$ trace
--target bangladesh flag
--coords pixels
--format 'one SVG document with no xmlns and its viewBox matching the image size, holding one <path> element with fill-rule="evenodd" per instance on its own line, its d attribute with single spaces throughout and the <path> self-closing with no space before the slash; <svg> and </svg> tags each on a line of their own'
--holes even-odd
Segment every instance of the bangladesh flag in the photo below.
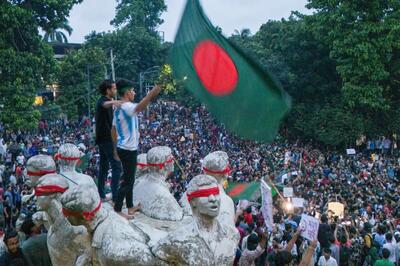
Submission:
<svg viewBox="0 0 400 266">
<path fill-rule="evenodd" d="M 90 155 L 86 154 L 82 157 L 81 157 L 79 161 L 77 162 L 76 169 L 78 172 L 83 173 L 87 168 L 89 164 L 89 156 Z"/>
<path fill-rule="evenodd" d="M 253 182 L 249 183 L 229 183 L 226 189 L 226 193 L 235 201 L 241 200 L 245 199 L 249 201 L 255 201 L 261 196 L 260 191 L 260 182 Z M 276 189 L 272 187 L 272 197 L 275 197 L 279 193 L 275 190 Z"/>
<path fill-rule="evenodd" d="M 279 123 L 290 108 L 290 98 L 272 77 L 242 51 L 219 33 L 216 30 L 204 13 L 198 0 L 188 0 L 172 50 L 170 59 L 175 79 L 183 84 L 186 89 L 193 93 L 196 98 L 206 105 L 208 109 L 220 122 L 224 124 L 227 130 L 246 139 L 262 141 L 270 141 L 274 139 L 279 127 Z"/>
</svg>

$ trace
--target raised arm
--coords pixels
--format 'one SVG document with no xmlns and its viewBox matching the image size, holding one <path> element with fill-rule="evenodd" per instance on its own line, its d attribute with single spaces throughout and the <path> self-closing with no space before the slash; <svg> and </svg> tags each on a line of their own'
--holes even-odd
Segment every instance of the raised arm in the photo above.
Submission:
<svg viewBox="0 0 400 266">
<path fill-rule="evenodd" d="M 306 266 L 310 265 L 311 260 L 314 252 L 317 245 L 318 240 L 314 240 L 310 245 L 307 250 L 299 265 L 300 266 Z"/>
<path fill-rule="evenodd" d="M 161 86 L 157 85 L 155 85 L 155 87 L 141 100 L 137 106 L 136 105 L 135 112 L 137 113 L 141 112 L 143 109 L 147 107 L 147 106 L 151 101 L 154 98 L 161 92 Z"/>
<path fill-rule="evenodd" d="M 300 227 L 299 227 L 295 234 L 294 234 L 292 238 L 288 243 L 288 244 L 285 248 L 284 250 L 288 251 L 286 252 L 291 252 L 291 249 L 292 251 L 294 245 L 301 233 Z"/>
<path fill-rule="evenodd" d="M 116 100 L 110 100 L 112 101 L 107 101 L 103 102 L 102 107 L 108 109 L 112 107 L 113 106 L 120 107 L 123 102 L 124 104 L 124 101 Z"/>
</svg>

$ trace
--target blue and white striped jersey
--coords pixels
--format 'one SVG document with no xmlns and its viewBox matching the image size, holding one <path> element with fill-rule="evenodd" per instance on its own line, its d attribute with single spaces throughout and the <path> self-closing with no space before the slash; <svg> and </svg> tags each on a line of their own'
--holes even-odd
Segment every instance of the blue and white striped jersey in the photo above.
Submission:
<svg viewBox="0 0 400 266">
<path fill-rule="evenodd" d="M 113 124 L 116 128 L 117 136 L 117 147 L 122 149 L 127 150 L 133 151 L 138 149 L 139 141 L 139 123 L 137 114 L 135 111 L 137 104 L 129 102 L 121 104 L 121 107 L 117 108 L 114 113 L 113 120 Z"/>
</svg>

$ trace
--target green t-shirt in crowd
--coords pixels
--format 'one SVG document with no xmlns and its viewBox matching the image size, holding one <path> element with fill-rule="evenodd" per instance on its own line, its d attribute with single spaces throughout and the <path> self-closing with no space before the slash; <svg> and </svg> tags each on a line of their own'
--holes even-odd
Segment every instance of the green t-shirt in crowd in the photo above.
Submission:
<svg viewBox="0 0 400 266">
<path fill-rule="evenodd" d="M 381 260 L 377 260 L 374 264 L 374 266 L 395 266 L 392 262 L 386 259 L 379 259 Z"/>
</svg>

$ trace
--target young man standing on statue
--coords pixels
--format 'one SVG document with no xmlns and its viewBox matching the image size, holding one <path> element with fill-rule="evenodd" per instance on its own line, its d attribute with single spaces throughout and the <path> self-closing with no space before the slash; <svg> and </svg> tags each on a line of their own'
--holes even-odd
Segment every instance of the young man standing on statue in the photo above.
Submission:
<svg viewBox="0 0 400 266">
<path fill-rule="evenodd" d="M 135 179 L 137 152 L 139 141 L 139 123 L 137 114 L 141 112 L 161 91 L 161 87 L 157 85 L 137 104 L 133 102 L 135 95 L 133 85 L 129 80 L 122 79 L 117 82 L 117 91 L 119 95 L 124 102 L 120 107 L 115 110 L 113 120 L 113 125 L 111 133 L 113 141 L 122 164 L 123 172 L 115 203 L 114 210 L 120 215 L 126 218 L 131 218 L 134 212 L 138 210 L 138 206 L 134 208 L 133 205 L 133 197 L 132 192 Z M 122 212 L 122 207 L 124 199 L 126 199 L 126 205 L 128 209 L 128 215 Z"/>
<path fill-rule="evenodd" d="M 112 170 L 111 188 L 113 201 L 115 202 L 116 198 L 120 175 L 121 175 L 121 163 L 115 149 L 113 148 L 113 144 L 111 136 L 111 132 L 113 115 L 113 106 L 118 107 L 123 103 L 120 101 L 114 100 L 117 92 L 115 82 L 109 79 L 102 81 L 98 88 L 98 89 L 101 96 L 97 102 L 95 119 L 96 123 L 95 130 L 96 128 L 96 143 L 99 147 L 100 159 L 98 178 L 98 190 L 100 198 L 104 201 L 106 200 L 105 189 L 105 185 L 107 178 L 110 165 Z"/>
</svg>

